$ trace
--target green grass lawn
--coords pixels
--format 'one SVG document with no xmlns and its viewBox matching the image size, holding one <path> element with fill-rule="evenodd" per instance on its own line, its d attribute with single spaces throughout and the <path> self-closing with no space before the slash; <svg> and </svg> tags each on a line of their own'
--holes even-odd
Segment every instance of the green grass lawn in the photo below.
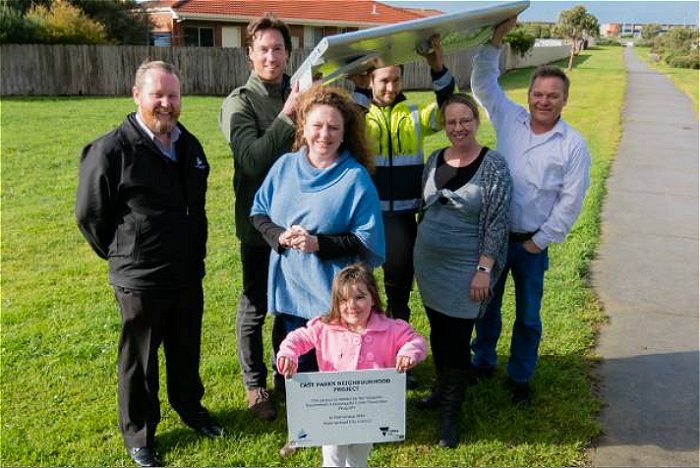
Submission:
<svg viewBox="0 0 700 468">
<path fill-rule="evenodd" d="M 83 145 L 117 125 L 134 106 L 130 98 L 45 98 L 3 99 L 0 109 L 2 124 L 2 260 L 1 465 L 131 466 L 117 428 L 116 393 L 116 353 L 120 324 L 119 313 L 107 280 L 106 264 L 94 255 L 76 229 L 73 212 L 79 155 Z M 500 367 L 496 378 L 467 389 L 463 437 L 457 450 L 436 448 L 437 415 L 418 411 L 413 402 L 428 393 L 432 371 L 430 361 L 417 369 L 423 387 L 408 394 L 407 439 L 404 443 L 376 445 L 369 462 L 378 466 L 527 465 L 569 466 L 585 464 L 585 448 L 601 430 L 595 418 L 600 406 L 590 372 L 596 360 L 591 350 L 602 315 L 587 281 L 589 265 L 599 241 L 599 213 L 605 192 L 604 184 L 620 135 L 620 114 L 625 84 L 621 48 L 601 49 L 582 53 L 572 74 L 572 91 L 564 117 L 587 137 L 593 158 L 592 185 L 580 219 L 566 243 L 552 248 L 543 309 L 544 332 L 540 363 L 534 378 L 535 404 L 525 410 L 512 408 L 503 381 L 505 374 Z M 228 435 L 218 441 L 201 438 L 182 426 L 161 390 L 162 418 L 157 437 L 158 448 L 167 464 L 184 466 L 277 465 L 319 465 L 319 449 L 305 449 L 284 460 L 276 454 L 287 438 L 284 414 L 271 424 L 258 421 L 247 412 L 235 351 L 235 309 L 242 282 L 236 241 L 233 230 L 232 160 L 216 125 L 221 97 L 185 97 L 182 122 L 201 139 L 212 166 L 207 204 L 210 224 L 206 280 L 201 372 L 207 391 L 203 402 L 224 425 Z M 502 80 L 516 100 L 524 102 L 529 69 L 507 74 Z M 501 364 L 505 362 L 513 317 L 513 300 L 508 293 L 499 356 Z M 427 337 L 428 326 L 417 292 L 412 296 L 413 323 Z M 484 117 L 480 138 L 484 144 L 494 145 L 493 131 Z M 429 138 L 428 150 L 446 144 L 444 134 Z M 430 99 L 430 93 L 410 93 L 418 99 Z"/>
<path fill-rule="evenodd" d="M 650 56 L 651 49 L 647 47 L 633 47 L 640 58 L 641 58 L 653 68 L 661 72 L 670 78 L 676 85 L 680 89 L 692 100 L 696 114 L 700 115 L 699 99 L 700 89 L 700 70 L 680 68 L 675 68 L 668 65 L 662 61 L 654 61 Z"/>
</svg>

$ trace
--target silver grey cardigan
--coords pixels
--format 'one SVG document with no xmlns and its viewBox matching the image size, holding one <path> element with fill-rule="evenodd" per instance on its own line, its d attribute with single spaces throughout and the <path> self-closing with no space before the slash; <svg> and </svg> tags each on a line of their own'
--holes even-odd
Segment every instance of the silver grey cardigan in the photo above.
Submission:
<svg viewBox="0 0 700 468">
<path fill-rule="evenodd" d="M 490 289 L 498 280 L 506 262 L 508 249 L 508 239 L 510 227 L 510 216 L 512 189 L 512 181 L 506 161 L 498 152 L 489 149 L 482 162 L 481 186 L 482 196 L 482 208 L 480 212 L 478 234 L 480 255 L 487 255 L 495 260 L 491 273 Z M 436 159 L 443 148 L 435 151 L 430 155 L 424 169 L 422 185 L 423 189 L 432 168 L 436 163 Z M 483 316 L 490 298 L 482 303 L 479 316 Z M 419 220 L 421 220 L 425 202 L 423 198 L 419 213 Z"/>
</svg>

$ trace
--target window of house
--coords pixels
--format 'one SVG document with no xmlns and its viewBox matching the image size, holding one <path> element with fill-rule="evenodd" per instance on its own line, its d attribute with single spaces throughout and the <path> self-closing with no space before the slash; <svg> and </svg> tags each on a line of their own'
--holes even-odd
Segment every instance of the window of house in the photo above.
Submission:
<svg viewBox="0 0 700 468">
<path fill-rule="evenodd" d="M 313 46 L 317 45 L 325 36 L 323 27 L 315 27 L 313 31 L 313 36 L 314 42 Z"/>
<path fill-rule="evenodd" d="M 149 44 L 154 46 L 161 47 L 170 47 L 172 43 L 172 37 L 171 33 L 167 32 L 151 32 L 150 35 L 150 39 Z"/>
<path fill-rule="evenodd" d="M 185 37 L 185 46 L 206 47 L 214 47 L 214 32 L 213 28 L 205 27 L 184 27 Z"/>
</svg>

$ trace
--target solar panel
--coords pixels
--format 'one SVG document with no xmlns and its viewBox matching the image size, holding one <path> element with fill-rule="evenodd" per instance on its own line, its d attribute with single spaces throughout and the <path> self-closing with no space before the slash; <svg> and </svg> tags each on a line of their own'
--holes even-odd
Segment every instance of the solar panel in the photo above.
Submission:
<svg viewBox="0 0 700 468">
<path fill-rule="evenodd" d="M 442 48 L 445 53 L 477 46 L 489 40 L 496 25 L 510 17 L 517 15 L 529 6 L 530 1 L 516 1 L 514 2 L 494 2 L 493 6 L 482 7 L 394 24 L 325 37 L 317 45 L 293 75 L 292 82 L 299 80 L 301 91 L 311 86 L 313 77 L 320 74 L 324 83 L 329 83 L 338 79 L 370 69 L 413 62 L 421 58 L 419 52 L 428 52 L 431 47 L 430 37 L 440 33 Z"/>
</svg>

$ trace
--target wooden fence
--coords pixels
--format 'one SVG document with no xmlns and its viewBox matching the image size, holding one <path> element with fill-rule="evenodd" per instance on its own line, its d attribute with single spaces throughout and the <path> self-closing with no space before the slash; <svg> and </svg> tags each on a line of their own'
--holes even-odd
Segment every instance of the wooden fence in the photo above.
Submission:
<svg viewBox="0 0 700 468">
<path fill-rule="evenodd" d="M 0 96 L 51 95 L 130 95 L 135 70 L 145 59 L 162 60 L 172 63 L 180 70 L 184 95 L 212 95 L 225 96 L 234 88 L 245 83 L 249 75 L 249 67 L 245 48 L 160 47 L 142 46 L 3 44 L 0 48 Z M 458 86 L 463 90 L 469 89 L 469 78 L 473 49 L 445 56 L 446 65 L 455 75 Z M 404 89 L 430 89 L 431 81 L 428 67 L 424 61 L 406 64 L 404 72 Z M 297 50 L 292 52 L 287 70 L 296 70 L 308 54 L 310 50 Z"/>
</svg>

